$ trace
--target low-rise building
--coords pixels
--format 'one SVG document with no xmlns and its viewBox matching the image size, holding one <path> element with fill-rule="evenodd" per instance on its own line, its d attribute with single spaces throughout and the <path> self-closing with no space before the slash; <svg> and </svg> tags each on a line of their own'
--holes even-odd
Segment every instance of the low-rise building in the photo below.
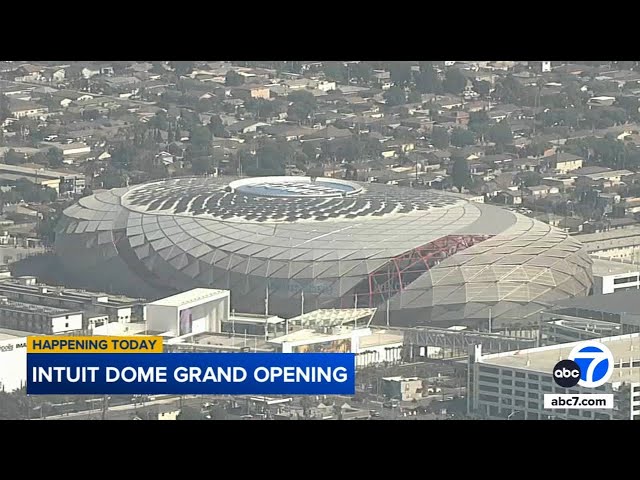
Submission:
<svg viewBox="0 0 640 480">
<path fill-rule="evenodd" d="M 571 351 L 579 342 L 565 343 L 515 351 L 484 355 L 481 346 L 474 346 L 469 357 L 469 371 L 467 389 L 467 407 L 469 412 L 491 419 L 545 420 L 550 419 L 564 419 L 585 420 L 640 419 L 640 360 L 639 356 L 640 334 L 636 333 L 597 339 L 612 351 L 615 368 L 608 382 L 596 388 L 587 388 L 579 386 L 564 389 L 555 383 L 552 371 L 558 361 L 568 356 Z M 544 394 L 563 394 L 613 394 L 615 409 L 544 409 Z"/>
<path fill-rule="evenodd" d="M 616 292 L 634 290 L 640 293 L 640 269 L 638 265 L 616 261 L 597 258 L 593 260 L 593 279 L 594 277 L 593 291 L 593 295 L 610 294 Z"/>
<path fill-rule="evenodd" d="M 419 378 L 413 377 L 409 378 L 399 376 L 395 377 L 386 377 L 382 379 L 382 390 L 385 397 L 391 399 L 395 399 L 403 401 L 410 401 L 422 398 L 424 389 L 423 388 L 423 380 Z"/>
<path fill-rule="evenodd" d="M 80 310 L 76 310 L 39 305 L 12 300 L 5 296 L 0 296 L 0 327 L 43 334 L 57 334 L 82 330 L 83 324 L 82 319 L 84 313 Z"/>
<path fill-rule="evenodd" d="M 0 391 L 11 392 L 21 388 L 26 385 L 27 357 L 27 337 L 34 335 L 34 333 L 3 328 L 0 328 Z"/>
</svg>

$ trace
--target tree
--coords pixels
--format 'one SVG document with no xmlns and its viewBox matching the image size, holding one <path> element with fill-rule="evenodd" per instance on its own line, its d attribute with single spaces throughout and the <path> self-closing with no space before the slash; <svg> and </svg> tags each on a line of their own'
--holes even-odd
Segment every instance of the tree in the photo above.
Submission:
<svg viewBox="0 0 640 480">
<path fill-rule="evenodd" d="M 214 171 L 214 164 L 212 156 L 199 156 L 195 157 L 191 160 L 191 168 L 193 173 L 197 175 L 209 174 Z"/>
<path fill-rule="evenodd" d="M 360 82 L 368 83 L 371 79 L 372 73 L 372 67 L 368 63 L 364 62 L 359 62 L 350 67 L 350 76 Z"/>
<path fill-rule="evenodd" d="M 324 62 L 323 65 L 323 71 L 327 79 L 341 83 L 346 83 L 346 78 L 347 74 L 345 65 L 341 62 Z"/>
<path fill-rule="evenodd" d="M 421 93 L 432 93 L 437 94 L 443 92 L 442 82 L 433 66 L 433 62 L 422 62 L 420 65 L 420 72 L 416 76 L 416 89 Z"/>
<path fill-rule="evenodd" d="M 493 96 L 504 103 L 514 103 L 518 104 L 523 94 L 523 89 L 522 85 L 514 76 L 510 74 L 505 77 L 497 81 L 495 90 Z"/>
<path fill-rule="evenodd" d="M 312 93 L 304 90 L 291 92 L 286 99 L 291 102 L 287 112 L 288 116 L 291 120 L 300 122 L 301 123 L 306 123 L 315 111 L 317 107 L 317 103 L 315 98 Z"/>
<path fill-rule="evenodd" d="M 184 406 L 180 411 L 177 417 L 177 420 L 202 420 L 203 417 L 198 410 L 192 407 L 188 406 Z"/>
<path fill-rule="evenodd" d="M 155 116 L 149 120 L 148 124 L 149 128 L 155 128 L 167 131 L 169 128 L 169 124 L 166 111 L 160 111 L 155 114 Z"/>
<path fill-rule="evenodd" d="M 449 145 L 450 141 L 450 137 L 446 129 L 442 127 L 434 127 L 431 134 L 431 140 L 434 146 L 439 149 L 446 149 Z"/>
<path fill-rule="evenodd" d="M 455 158 L 452 169 L 452 184 L 460 190 L 458 191 L 462 191 L 462 188 L 469 186 L 471 182 L 471 177 L 469 171 L 468 163 L 466 158 L 459 156 Z"/>
<path fill-rule="evenodd" d="M 468 129 L 476 134 L 483 142 L 485 136 L 488 133 L 491 126 L 491 120 L 485 110 L 475 112 L 471 112 L 469 118 Z"/>
<path fill-rule="evenodd" d="M 412 75 L 411 64 L 408 62 L 392 62 L 390 66 L 390 77 L 395 86 L 402 87 L 408 86 L 412 80 Z"/>
<path fill-rule="evenodd" d="M 226 133 L 223 122 L 219 115 L 212 115 L 209 120 L 208 127 L 214 137 L 222 138 L 226 136 Z"/>
<path fill-rule="evenodd" d="M 62 151 L 54 146 L 47 151 L 46 158 L 49 166 L 54 168 L 59 167 L 63 165 L 64 156 Z"/>
<path fill-rule="evenodd" d="M 539 141 L 532 141 L 532 143 L 527 146 L 525 151 L 527 156 L 534 157 L 538 157 L 542 156 L 547 149 L 551 148 L 552 144 L 548 142 L 537 140 Z"/>
<path fill-rule="evenodd" d="M 464 89 L 466 85 L 467 81 L 466 77 L 461 73 L 459 69 L 455 68 L 451 68 L 445 73 L 445 78 L 443 84 L 444 90 L 449 93 L 456 94 L 460 94 Z"/>
<path fill-rule="evenodd" d="M 193 147 L 199 151 L 208 151 L 211 146 L 212 135 L 210 129 L 202 126 L 198 126 L 193 129 L 190 134 L 190 141 Z"/>
<path fill-rule="evenodd" d="M 25 419 L 25 413 L 29 407 L 25 395 L 18 395 L 14 392 L 12 393 L 8 393 L 3 390 L 0 393 L 0 420 L 8 420 Z"/>
<path fill-rule="evenodd" d="M 193 70 L 194 66 L 193 62 L 189 61 L 174 61 L 170 64 L 175 70 L 176 75 L 181 76 L 190 74 Z"/>
<path fill-rule="evenodd" d="M 489 137 L 491 141 L 497 144 L 503 146 L 512 142 L 513 136 L 508 120 L 504 119 L 491 127 L 489 131 Z"/>
<path fill-rule="evenodd" d="M 317 158 L 317 148 L 314 144 L 313 142 L 305 142 L 302 146 L 302 151 L 309 159 L 313 161 Z"/>
<path fill-rule="evenodd" d="M 284 175 L 285 171 L 285 165 L 293 163 L 294 153 L 292 146 L 286 142 L 269 142 L 257 149 L 256 154 L 252 157 L 243 158 L 243 169 L 247 174 L 256 176 L 273 175 Z"/>
<path fill-rule="evenodd" d="M 232 70 L 229 70 L 226 75 L 225 80 L 225 85 L 228 86 L 239 86 L 243 84 L 244 84 L 244 77 L 236 72 Z"/>
<path fill-rule="evenodd" d="M 9 99 L 6 95 L 0 94 L 0 124 L 2 124 L 7 117 L 8 119 L 11 115 L 10 107 L 10 103 Z"/>
<path fill-rule="evenodd" d="M 540 185 L 542 180 L 542 175 L 536 172 L 531 171 L 527 171 L 522 173 L 518 175 L 518 183 L 523 185 L 524 187 L 528 187 Z"/>
<path fill-rule="evenodd" d="M 24 155 L 18 153 L 13 149 L 9 149 L 5 154 L 4 159 L 4 163 L 5 163 L 9 165 L 19 165 L 26 162 Z"/>
<path fill-rule="evenodd" d="M 124 143 L 117 146 L 111 154 L 111 163 L 115 168 L 124 169 L 129 169 L 131 163 L 136 154 L 136 148 L 130 143 Z"/>
<path fill-rule="evenodd" d="M 408 103 L 422 103 L 422 96 L 419 92 L 415 90 L 411 90 L 408 96 Z"/>
<path fill-rule="evenodd" d="M 455 128 L 452 132 L 450 140 L 452 145 L 459 147 L 463 147 L 475 144 L 475 136 L 472 131 L 465 129 L 459 128 Z"/>
<path fill-rule="evenodd" d="M 29 158 L 30 162 L 42 165 L 46 165 L 48 162 L 46 154 L 40 151 L 38 151 Z"/>
<path fill-rule="evenodd" d="M 405 92 L 403 88 L 398 86 L 395 86 L 384 92 L 383 96 L 385 100 L 387 105 L 392 107 L 395 106 L 402 105 L 406 103 L 406 97 Z"/>
<path fill-rule="evenodd" d="M 474 91 L 480 95 L 481 97 L 485 97 L 489 95 L 491 92 L 491 83 L 487 81 L 483 80 L 474 80 L 473 83 L 473 87 Z"/>
</svg>

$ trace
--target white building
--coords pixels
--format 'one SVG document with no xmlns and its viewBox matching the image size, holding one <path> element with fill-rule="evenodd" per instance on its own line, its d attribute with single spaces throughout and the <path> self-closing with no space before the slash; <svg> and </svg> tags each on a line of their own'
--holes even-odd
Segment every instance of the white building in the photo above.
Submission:
<svg viewBox="0 0 640 480">
<path fill-rule="evenodd" d="M 91 147 L 81 142 L 76 142 L 68 144 L 53 142 L 42 142 L 42 145 L 48 147 L 54 147 L 62 151 L 63 155 L 66 156 L 82 154 L 91 152 Z"/>
<path fill-rule="evenodd" d="M 230 292 L 226 290 L 197 288 L 150 303 L 146 306 L 146 316 L 149 331 L 166 332 L 175 337 L 191 334 L 210 332 L 216 333 L 221 332 L 221 323 L 230 317 Z"/>
<path fill-rule="evenodd" d="M 609 294 L 621 291 L 640 290 L 640 270 L 637 265 L 608 260 L 594 258 L 593 263 L 593 295 L 604 294 Z"/>
<path fill-rule="evenodd" d="M 373 330 L 370 335 L 360 337 L 359 341 L 358 350 L 356 353 L 356 368 L 362 368 L 368 366 L 387 363 L 397 363 L 401 361 L 404 342 L 404 336 L 396 332 L 381 330 Z"/>
<path fill-rule="evenodd" d="M 26 384 L 27 361 L 26 348 L 27 338 L 31 333 L 0 328 L 0 391 L 11 392 L 20 388 Z"/>
<path fill-rule="evenodd" d="M 615 366 L 613 374 L 608 382 L 598 388 L 585 388 L 581 387 L 563 388 L 556 385 L 552 376 L 552 371 L 557 362 L 568 357 L 571 351 L 579 342 L 567 343 L 496 354 L 482 355 L 481 346 L 475 345 L 470 355 L 467 391 L 468 410 L 491 419 L 608 419 L 640 419 L 640 333 L 597 339 L 612 351 Z M 545 393 L 570 394 L 614 394 L 615 409 L 544 409 L 544 397 Z"/>
</svg>

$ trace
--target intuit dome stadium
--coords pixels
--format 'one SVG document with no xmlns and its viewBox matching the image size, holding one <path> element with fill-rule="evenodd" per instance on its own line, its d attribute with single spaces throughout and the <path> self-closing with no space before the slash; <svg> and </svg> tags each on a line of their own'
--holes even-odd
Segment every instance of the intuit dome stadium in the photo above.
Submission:
<svg viewBox="0 0 640 480">
<path fill-rule="evenodd" d="M 377 321 L 385 321 L 388 310 L 391 325 L 451 324 L 485 324 L 491 314 L 494 326 L 537 320 L 536 314 L 550 301 L 587 294 L 592 284 L 590 259 L 578 241 L 545 224 L 498 207 L 470 202 L 459 195 L 324 178 L 288 177 L 265 177 L 234 180 L 215 178 L 179 178 L 97 193 L 66 209 L 58 230 L 56 248 L 65 268 L 88 285 L 134 295 L 170 289 L 181 290 L 202 286 L 232 290 L 232 307 L 241 312 L 264 313 L 266 303 L 270 314 L 293 316 L 317 308 L 379 307 Z"/>
</svg>

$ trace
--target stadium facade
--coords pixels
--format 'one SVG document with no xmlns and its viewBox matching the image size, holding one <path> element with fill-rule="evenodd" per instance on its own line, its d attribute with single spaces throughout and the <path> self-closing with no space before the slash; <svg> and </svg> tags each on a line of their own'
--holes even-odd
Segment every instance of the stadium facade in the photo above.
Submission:
<svg viewBox="0 0 640 480">
<path fill-rule="evenodd" d="M 379 307 L 377 313 L 393 325 L 446 324 L 475 324 L 491 317 L 495 328 L 506 322 L 524 324 L 537 319 L 537 313 L 554 300 L 587 294 L 592 286 L 591 261 L 581 243 L 560 230 L 508 210 L 470 201 L 457 194 L 324 178 L 272 177 L 241 179 L 192 177 L 172 179 L 100 192 L 84 198 L 65 210 L 56 236 L 56 249 L 66 270 L 94 288 L 115 289 L 130 295 L 153 296 L 153 292 L 180 291 L 196 287 L 231 289 L 234 309 L 262 314 L 268 304 L 269 313 L 287 316 L 318 308 Z"/>
</svg>

